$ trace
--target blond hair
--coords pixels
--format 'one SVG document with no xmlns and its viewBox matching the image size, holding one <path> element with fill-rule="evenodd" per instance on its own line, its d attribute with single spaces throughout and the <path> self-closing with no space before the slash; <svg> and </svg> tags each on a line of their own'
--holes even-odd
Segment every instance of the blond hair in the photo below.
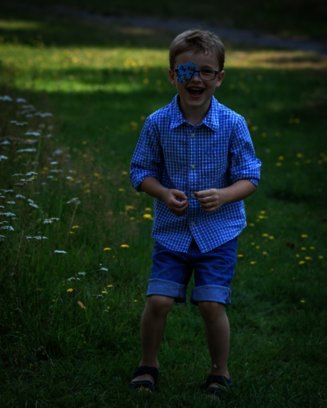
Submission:
<svg viewBox="0 0 327 408">
<path fill-rule="evenodd" d="M 184 32 L 180 34 L 175 38 L 171 44 L 170 49 L 169 55 L 170 67 L 173 71 L 177 56 L 186 51 L 193 50 L 197 53 L 200 52 L 208 53 L 216 56 L 218 63 L 219 71 L 223 70 L 225 59 L 225 48 L 223 44 L 219 38 L 214 34 L 208 31 L 197 29 L 192 29 Z"/>
</svg>

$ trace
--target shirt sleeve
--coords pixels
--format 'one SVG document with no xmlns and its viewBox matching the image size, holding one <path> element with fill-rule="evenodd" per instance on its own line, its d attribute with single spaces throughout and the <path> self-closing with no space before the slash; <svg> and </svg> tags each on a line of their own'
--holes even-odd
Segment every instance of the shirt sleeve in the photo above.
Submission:
<svg viewBox="0 0 327 408">
<path fill-rule="evenodd" d="M 159 133 L 156 125 L 152 123 L 150 116 L 146 121 L 143 128 L 134 153 L 131 161 L 130 180 L 132 185 L 137 191 L 142 192 L 140 185 L 145 178 L 149 177 L 153 177 L 160 180 L 161 167 L 162 161 L 162 149 L 160 144 Z"/>
<path fill-rule="evenodd" d="M 260 173 L 261 161 L 256 158 L 254 149 L 245 119 L 239 115 L 239 119 L 234 126 L 230 140 L 229 151 L 229 160 L 230 164 L 229 171 L 230 182 L 233 184 L 238 180 L 243 179 L 247 179 L 257 186 L 260 179 Z"/>
</svg>

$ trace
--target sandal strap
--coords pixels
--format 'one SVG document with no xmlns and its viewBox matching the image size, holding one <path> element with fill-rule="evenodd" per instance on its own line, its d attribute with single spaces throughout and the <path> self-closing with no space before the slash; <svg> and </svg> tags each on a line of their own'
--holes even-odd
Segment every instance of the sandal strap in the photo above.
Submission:
<svg viewBox="0 0 327 408">
<path fill-rule="evenodd" d="M 206 387 L 209 387 L 211 383 L 216 383 L 222 386 L 226 387 L 226 383 L 229 387 L 233 387 L 234 385 L 231 380 L 223 376 L 219 376 L 209 375 L 207 379 L 206 380 Z"/>
<path fill-rule="evenodd" d="M 144 366 L 139 366 L 141 367 L 137 367 L 134 371 L 134 375 L 133 379 L 137 377 L 142 375 L 147 374 L 152 376 L 154 380 L 154 385 L 156 385 L 158 380 L 159 371 L 158 369 L 154 367 Z"/>
</svg>

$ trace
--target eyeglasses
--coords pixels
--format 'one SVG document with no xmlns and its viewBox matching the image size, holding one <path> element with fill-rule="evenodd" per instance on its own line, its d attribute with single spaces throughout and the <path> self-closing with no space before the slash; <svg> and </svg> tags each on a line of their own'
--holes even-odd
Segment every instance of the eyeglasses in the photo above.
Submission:
<svg viewBox="0 0 327 408">
<path fill-rule="evenodd" d="M 193 73 L 193 75 L 187 78 L 184 79 L 189 80 L 195 77 L 198 72 L 200 78 L 205 81 L 209 81 L 214 80 L 219 71 L 211 70 L 194 70 Z M 175 69 L 175 71 L 178 75 L 180 70 L 181 72 L 183 71 L 179 69 Z"/>
</svg>

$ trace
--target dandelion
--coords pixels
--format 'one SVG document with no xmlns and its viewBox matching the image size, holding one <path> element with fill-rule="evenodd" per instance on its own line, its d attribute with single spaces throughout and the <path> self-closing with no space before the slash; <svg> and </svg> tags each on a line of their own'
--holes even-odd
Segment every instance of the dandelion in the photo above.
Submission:
<svg viewBox="0 0 327 408">
<path fill-rule="evenodd" d="M 243 257 L 245 255 L 241 254 L 236 255 L 239 257 Z"/>
<path fill-rule="evenodd" d="M 252 126 L 251 129 L 251 131 L 256 131 L 258 128 L 258 126 Z"/>
<path fill-rule="evenodd" d="M 299 265 L 305 264 L 305 260 L 304 262 L 303 260 L 299 262 Z"/>
<path fill-rule="evenodd" d="M 307 238 L 309 236 L 305 234 L 302 234 L 301 237 L 303 238 Z"/>
<path fill-rule="evenodd" d="M 102 291 L 103 294 L 106 294 L 108 292 L 106 291 Z"/>
<path fill-rule="evenodd" d="M 280 160 L 284 160 L 284 157 L 283 156 L 279 156 L 278 159 Z"/>
<path fill-rule="evenodd" d="M 68 292 L 72 292 L 73 290 L 74 289 L 70 288 L 66 291 Z"/>
<path fill-rule="evenodd" d="M 265 251 L 262 252 L 263 255 L 267 255 L 267 252 Z"/>
<path fill-rule="evenodd" d="M 73 226 L 72 229 L 76 229 L 80 227 L 78 226 Z"/>
<path fill-rule="evenodd" d="M 145 120 L 147 118 L 145 116 L 141 116 L 140 118 L 141 120 Z"/>
<path fill-rule="evenodd" d="M 322 256 L 317 257 L 320 259 L 321 259 L 325 258 Z"/>
<path fill-rule="evenodd" d="M 130 220 L 134 220 L 136 218 L 134 217 L 130 217 Z"/>
<path fill-rule="evenodd" d="M 261 235 L 264 237 L 268 237 L 269 235 L 265 233 Z"/>
<path fill-rule="evenodd" d="M 255 225 L 254 223 L 249 223 L 248 225 L 252 227 L 256 226 Z"/>
<path fill-rule="evenodd" d="M 110 288 L 114 285 L 107 285 L 108 288 Z"/>
<path fill-rule="evenodd" d="M 151 211 L 153 210 L 149 207 L 145 208 L 145 211 Z"/>
<path fill-rule="evenodd" d="M 78 301 L 77 302 L 82 309 L 86 309 L 86 307 L 84 306 L 82 302 Z"/>
<path fill-rule="evenodd" d="M 103 249 L 106 251 L 108 251 L 112 249 L 108 247 Z"/>
<path fill-rule="evenodd" d="M 144 213 L 143 218 L 149 219 L 152 219 L 152 216 L 149 214 L 145 214 Z"/>
<path fill-rule="evenodd" d="M 119 188 L 119 191 L 122 192 L 124 191 L 124 188 Z"/>
<path fill-rule="evenodd" d="M 255 262 L 257 261 L 251 261 L 250 264 L 252 264 L 252 265 L 257 263 Z"/>
<path fill-rule="evenodd" d="M 274 239 L 274 236 L 270 236 L 269 239 L 272 239 L 270 240 Z"/>
<path fill-rule="evenodd" d="M 256 246 L 256 249 L 259 249 L 260 247 L 261 246 Z"/>
<path fill-rule="evenodd" d="M 316 248 L 312 246 L 311 245 L 310 250 L 314 250 Z"/>
<path fill-rule="evenodd" d="M 305 300 L 301 300 L 301 303 L 305 303 L 306 301 Z"/>
<path fill-rule="evenodd" d="M 306 260 L 311 260 L 311 257 L 305 257 Z"/>
<path fill-rule="evenodd" d="M 296 156 L 299 158 L 302 158 L 304 156 L 300 153 L 299 152 Z"/>
<path fill-rule="evenodd" d="M 122 172 L 123 175 L 127 175 L 128 173 L 125 171 Z"/>
<path fill-rule="evenodd" d="M 122 244 L 121 247 L 124 248 L 129 248 L 129 245 L 125 244 Z"/>
<path fill-rule="evenodd" d="M 278 162 L 277 161 L 276 166 L 282 166 L 282 163 Z"/>
<path fill-rule="evenodd" d="M 305 251 L 306 249 L 306 247 L 302 247 L 301 250 Z"/>
<path fill-rule="evenodd" d="M 138 300 L 134 300 L 135 304 L 137 301 Z"/>
<path fill-rule="evenodd" d="M 68 252 L 61 250 L 56 250 L 53 252 L 58 253 L 66 254 Z"/>
</svg>

